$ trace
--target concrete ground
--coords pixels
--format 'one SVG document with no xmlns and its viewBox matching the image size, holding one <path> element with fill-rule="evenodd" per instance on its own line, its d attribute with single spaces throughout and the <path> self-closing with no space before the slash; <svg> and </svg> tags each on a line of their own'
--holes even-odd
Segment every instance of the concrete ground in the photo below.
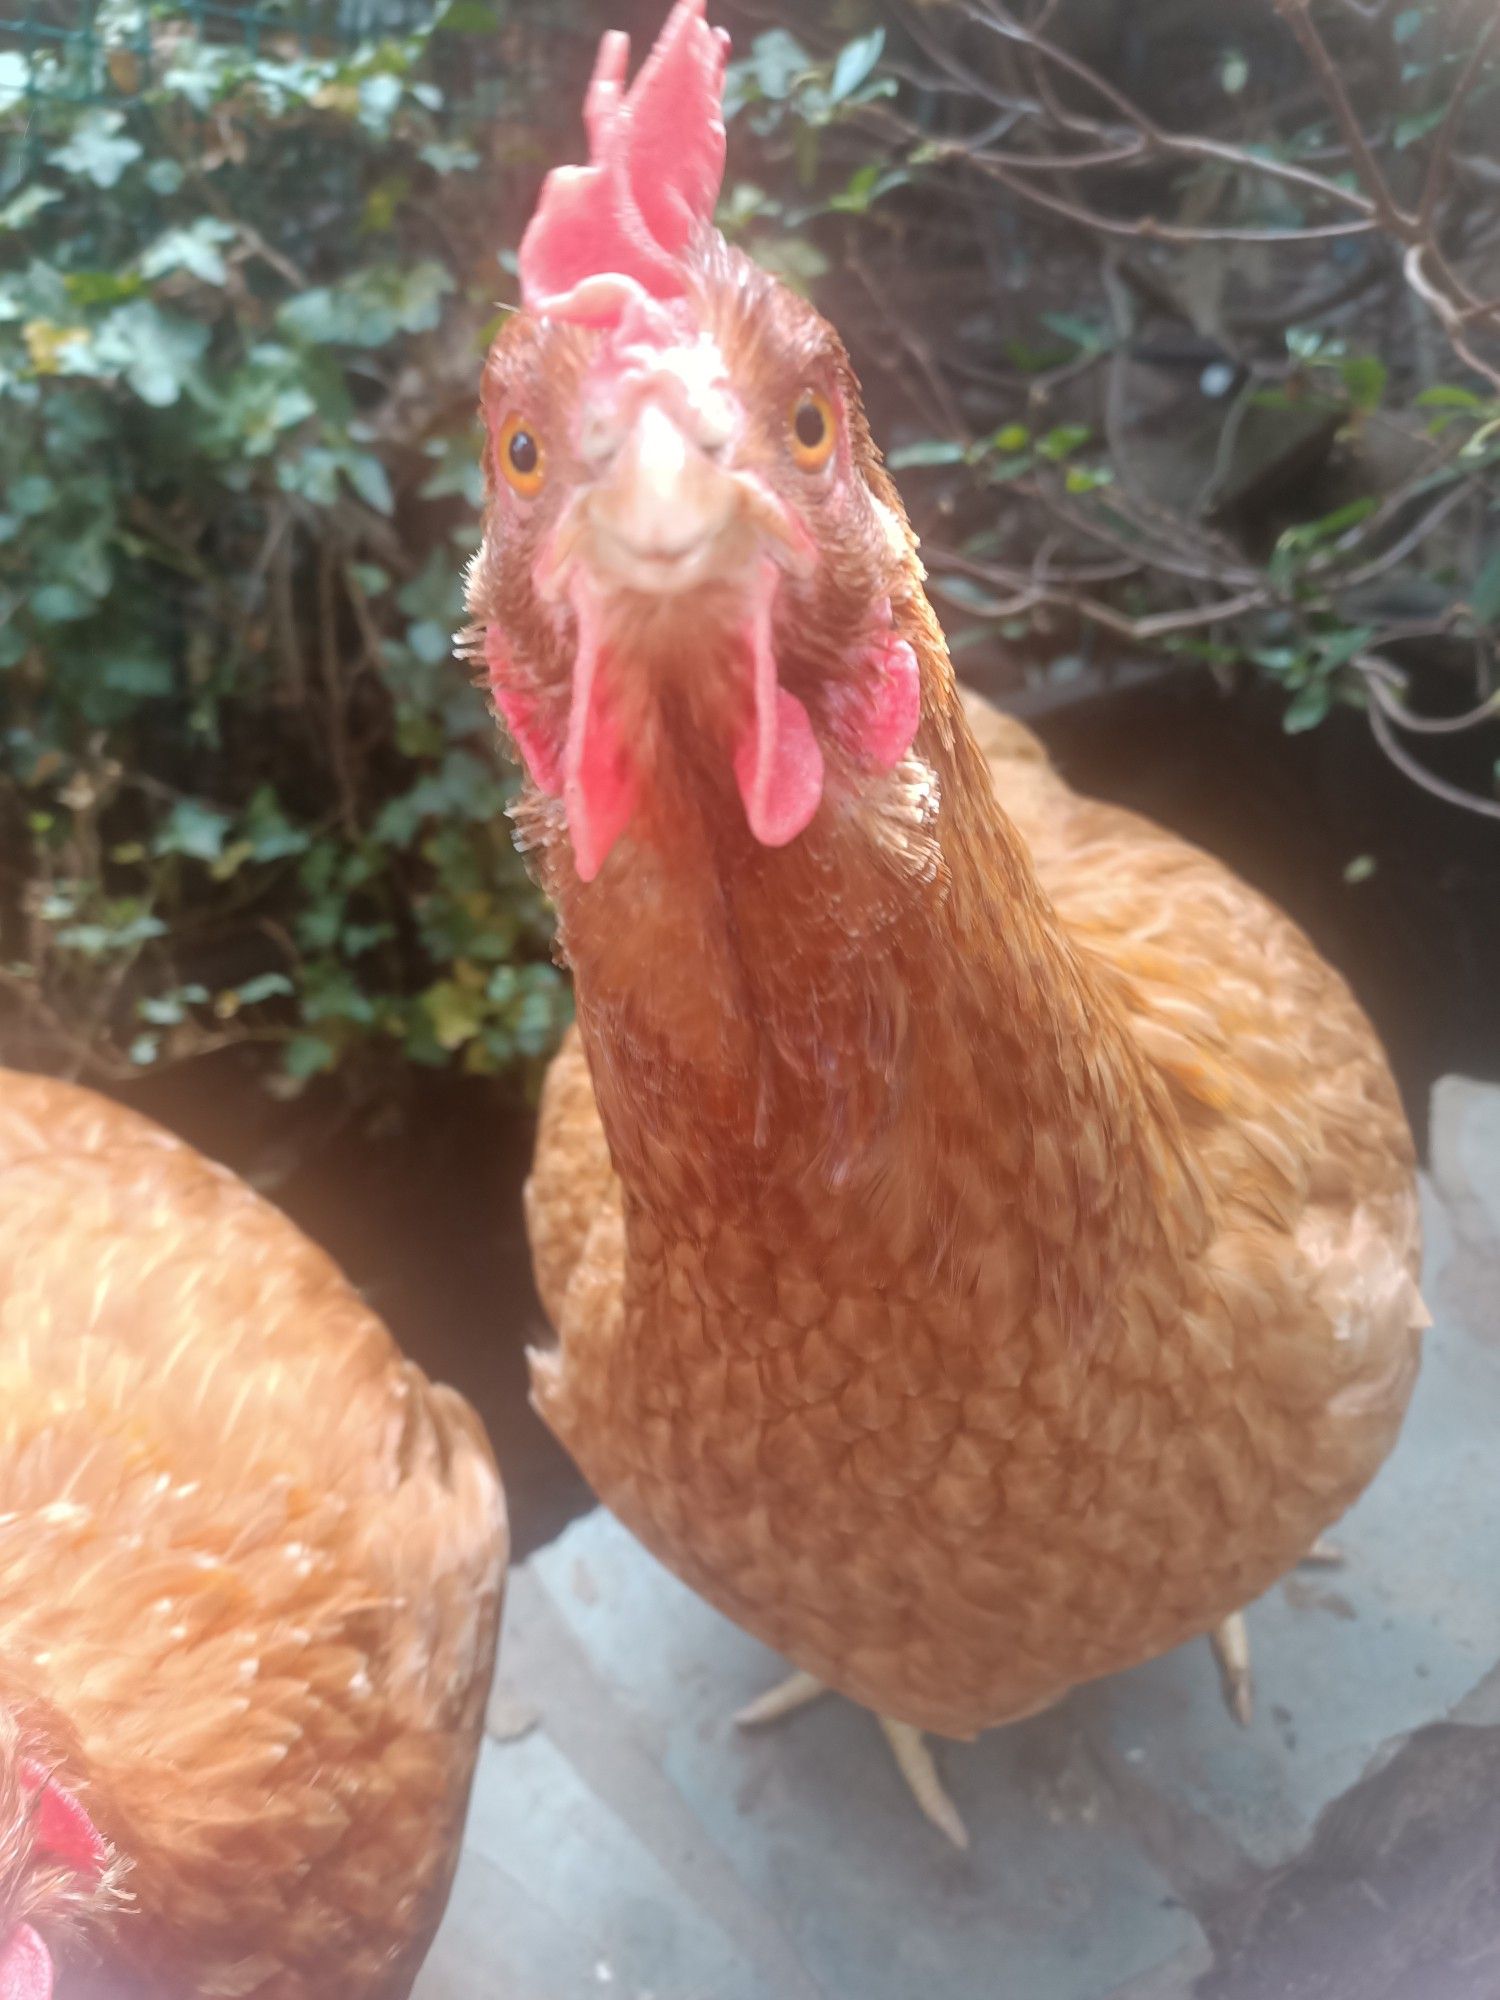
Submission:
<svg viewBox="0 0 1500 2000">
<path fill-rule="evenodd" d="M 872 1719 L 832 1698 L 755 1737 L 735 1730 L 729 1712 L 779 1677 L 780 1664 L 673 1580 L 601 1511 L 576 1522 L 512 1578 L 501 1672 L 452 1905 L 416 1991 L 420 2000 L 1108 2000 L 1497 2000 L 1500 1975 L 1500 1088 L 1446 1078 L 1434 1093 L 1426 1293 L 1437 1320 L 1409 1421 L 1395 1456 L 1337 1534 L 1345 1568 L 1297 1572 L 1250 1610 L 1257 1713 L 1245 1732 L 1227 1720 L 1207 1646 L 1200 1643 L 1077 1694 L 1051 1714 L 939 1754 L 973 1841 L 967 1856 L 949 1849 L 906 1799 Z"/>
</svg>

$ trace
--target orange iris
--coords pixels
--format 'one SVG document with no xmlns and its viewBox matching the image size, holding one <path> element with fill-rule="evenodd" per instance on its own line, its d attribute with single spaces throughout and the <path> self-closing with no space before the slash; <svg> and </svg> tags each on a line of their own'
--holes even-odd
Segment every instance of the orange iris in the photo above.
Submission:
<svg viewBox="0 0 1500 2000">
<path fill-rule="evenodd" d="M 816 472 L 826 465 L 833 452 L 836 441 L 836 423 L 833 409 L 827 397 L 814 390 L 803 390 L 794 402 L 790 416 L 790 447 L 794 461 L 803 471 Z"/>
<path fill-rule="evenodd" d="M 545 476 L 545 456 L 538 432 L 519 413 L 511 412 L 502 426 L 497 445 L 497 458 L 501 474 L 515 492 L 525 498 L 534 497 L 541 489 Z"/>
</svg>

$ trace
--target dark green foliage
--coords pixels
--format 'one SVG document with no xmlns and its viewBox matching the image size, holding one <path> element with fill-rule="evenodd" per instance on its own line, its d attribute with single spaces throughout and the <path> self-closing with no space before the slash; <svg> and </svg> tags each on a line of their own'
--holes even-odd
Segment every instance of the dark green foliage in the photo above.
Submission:
<svg viewBox="0 0 1500 2000">
<path fill-rule="evenodd" d="M 554 1042 L 566 1005 L 544 910 L 514 853 L 505 812 L 515 782 L 497 762 L 485 702 L 450 656 L 481 499 L 472 413 L 482 346 L 507 280 L 496 253 L 518 230 L 543 145 L 533 106 L 573 92 L 579 42 L 471 5 L 473 41 L 445 26 L 352 48 L 311 51 L 262 12 L 258 37 L 209 38 L 187 16 L 112 5 L 96 15 L 93 38 L 30 61 L 0 53 L 0 831 L 7 866 L 0 900 L 9 1054 L 116 1075 L 248 1036 L 272 1043 L 290 1080 L 337 1068 L 373 1088 L 388 1057 L 499 1073 L 532 1065 Z"/>
<path fill-rule="evenodd" d="M 453 0 L 417 29 L 359 45 L 280 30 L 276 10 L 104 0 L 86 33 L 38 27 L 0 49 L 0 980 L 8 1056 L 120 1075 L 232 1041 L 261 1040 L 284 1088 L 329 1070 L 373 1089 L 395 1059 L 505 1074 L 534 1067 L 565 1015 L 546 914 L 514 856 L 486 706 L 450 655 L 480 500 L 473 410 L 480 359 L 542 169 L 579 153 L 577 106 L 603 9 L 526 0 Z M 1419 782 L 1431 775 L 1402 745 L 1427 710 L 1459 725 L 1420 736 L 1424 759 L 1492 717 L 1500 567 L 1493 503 L 1500 448 L 1500 316 L 1484 274 L 1495 196 L 1483 156 L 1500 102 L 1500 34 L 1481 48 L 1484 7 L 1312 10 L 1334 36 L 1331 83 L 1289 26 L 1304 10 L 1255 0 L 940 4 L 837 0 L 815 26 L 737 19 L 724 230 L 825 306 L 846 338 L 924 536 L 954 646 L 1057 682 L 1112 652 L 1190 654 L 1226 681 L 1257 671 L 1283 686 L 1294 731 L 1350 701 Z M 382 0 L 389 23 L 422 0 Z"/>
</svg>

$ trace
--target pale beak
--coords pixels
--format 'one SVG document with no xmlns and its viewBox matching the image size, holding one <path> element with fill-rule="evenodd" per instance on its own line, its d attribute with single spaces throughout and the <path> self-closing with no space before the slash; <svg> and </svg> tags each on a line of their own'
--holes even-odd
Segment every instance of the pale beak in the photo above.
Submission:
<svg viewBox="0 0 1500 2000">
<path fill-rule="evenodd" d="M 672 594 L 695 587 L 736 563 L 730 530 L 743 513 L 743 496 L 738 479 L 693 441 L 656 399 L 645 401 L 606 475 L 591 493 L 588 508 L 597 581 L 639 591 Z"/>
<path fill-rule="evenodd" d="M 754 473 L 732 469 L 720 449 L 704 448 L 654 396 L 642 402 L 625 437 L 596 483 L 579 494 L 547 554 L 539 581 L 555 590 L 575 562 L 582 560 L 596 589 L 659 596 L 677 595 L 714 583 L 747 582 L 768 553 L 784 568 L 805 572 L 816 555 L 809 534 L 763 480 Z"/>
</svg>

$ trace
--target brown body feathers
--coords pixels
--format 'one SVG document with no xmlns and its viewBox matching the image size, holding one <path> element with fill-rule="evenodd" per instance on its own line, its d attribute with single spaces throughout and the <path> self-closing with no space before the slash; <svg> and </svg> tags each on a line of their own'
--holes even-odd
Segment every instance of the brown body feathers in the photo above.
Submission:
<svg viewBox="0 0 1500 2000">
<path fill-rule="evenodd" d="M 74 1945 L 109 1971 L 109 1992 L 299 2000 L 372 2000 L 407 1993 L 441 1911 L 457 1850 L 492 1661 L 506 1549 L 503 1503 L 488 1446 L 472 1410 L 411 1367 L 327 1258 L 245 1186 L 138 1117 L 69 1086 L 0 1072 L 0 1856 L 8 1856 L 14 1918 L 27 1910 L 61 1963 Z M 40 1764 L 81 1801 L 118 1860 L 98 1894 L 73 1890 L 31 1854 L 15 1776 L 20 1755 Z"/>
<path fill-rule="evenodd" d="M 1379 1044 L 1346 987 L 1287 920 L 1208 857 L 1136 818 L 1074 796 L 1024 730 L 955 692 L 930 615 L 913 588 L 907 616 L 924 656 L 928 705 L 917 749 L 940 802 L 935 816 L 826 812 L 794 847 L 770 854 L 741 841 L 727 870 L 708 844 L 638 861 L 629 917 L 564 883 L 558 892 L 579 989 L 579 1028 L 550 1075 L 528 1207 L 541 1287 L 562 1338 L 536 1371 L 537 1402 L 602 1496 L 679 1575 L 796 1664 L 891 1717 L 960 1736 L 1038 1709 L 1081 1681 L 1136 1662 L 1206 1629 L 1268 1586 L 1357 1495 L 1391 1447 L 1411 1390 L 1425 1315 L 1417 1292 L 1418 1222 L 1410 1139 Z"/>
</svg>

